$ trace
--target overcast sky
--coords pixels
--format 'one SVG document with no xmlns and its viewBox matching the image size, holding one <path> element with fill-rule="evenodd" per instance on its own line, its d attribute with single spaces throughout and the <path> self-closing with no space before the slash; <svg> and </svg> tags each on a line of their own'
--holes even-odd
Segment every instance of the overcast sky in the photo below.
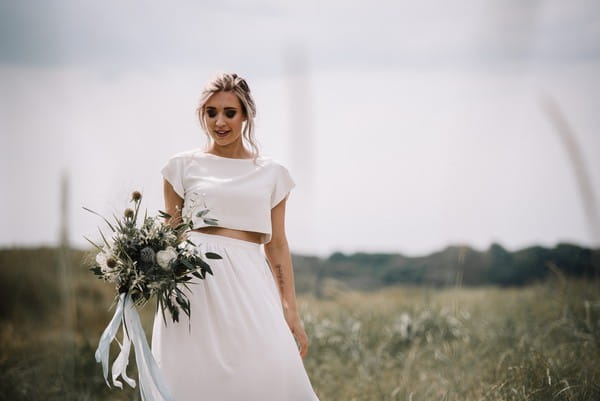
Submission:
<svg viewBox="0 0 600 401">
<path fill-rule="evenodd" d="M 600 240 L 586 216 L 574 172 L 555 126 L 541 107 L 541 99 L 553 99 L 570 125 L 581 150 L 597 203 L 600 199 L 600 112 L 600 4 L 595 1 L 359 1 L 218 1 L 158 2 L 0 1 L 0 207 L 4 212 L 0 245 L 56 244 L 59 228 L 59 178 L 62 170 L 69 172 L 70 240 L 84 247 L 83 235 L 93 236 L 101 220 L 81 209 L 84 205 L 107 215 L 125 208 L 130 190 L 142 188 L 149 213 L 163 207 L 160 168 L 172 153 L 204 145 L 204 136 L 193 114 L 202 85 L 218 71 L 233 71 L 247 78 L 258 106 L 257 135 L 263 153 L 285 162 L 297 183 L 287 204 L 287 231 L 292 251 L 322 255 L 335 251 L 389 251 L 420 255 L 457 243 L 485 250 L 494 240 L 512 250 L 535 244 L 553 246 L 560 241 L 599 246 Z"/>
</svg>

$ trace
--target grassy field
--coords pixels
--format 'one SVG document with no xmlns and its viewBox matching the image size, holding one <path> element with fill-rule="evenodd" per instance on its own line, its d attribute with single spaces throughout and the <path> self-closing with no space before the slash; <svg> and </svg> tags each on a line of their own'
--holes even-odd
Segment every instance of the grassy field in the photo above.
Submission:
<svg viewBox="0 0 600 401">
<path fill-rule="evenodd" d="M 521 288 L 388 288 L 368 293 L 350 291 L 333 282 L 326 283 L 323 299 L 299 294 L 298 301 L 304 325 L 311 342 L 309 353 L 304 362 L 320 401 L 423 400 L 600 400 L 600 282 L 566 279 L 557 272 L 544 282 Z M 100 334 L 114 312 L 108 309 L 114 295 L 111 286 L 96 279 L 82 266 L 82 253 L 70 253 L 69 286 L 63 287 L 56 249 L 0 250 L 0 400 L 139 400 L 138 389 L 109 389 L 103 381 L 100 365 L 95 362 L 94 353 Z M 155 305 L 149 304 L 140 311 L 149 342 Z M 129 374 L 136 378 L 132 355 Z M 118 346 L 113 344 L 111 356 L 115 358 Z"/>
</svg>

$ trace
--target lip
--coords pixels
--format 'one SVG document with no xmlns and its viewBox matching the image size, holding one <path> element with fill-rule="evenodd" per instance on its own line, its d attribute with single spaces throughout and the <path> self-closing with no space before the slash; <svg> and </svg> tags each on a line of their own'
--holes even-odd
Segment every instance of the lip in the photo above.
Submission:
<svg viewBox="0 0 600 401">
<path fill-rule="evenodd" d="M 222 137 L 227 136 L 225 135 L 229 134 L 230 130 L 228 130 L 221 132 L 216 130 L 214 131 L 217 136 Z"/>
</svg>

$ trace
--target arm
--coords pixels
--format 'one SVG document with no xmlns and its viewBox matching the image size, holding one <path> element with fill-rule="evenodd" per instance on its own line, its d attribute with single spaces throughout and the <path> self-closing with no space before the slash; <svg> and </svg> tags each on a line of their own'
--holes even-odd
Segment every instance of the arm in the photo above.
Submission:
<svg viewBox="0 0 600 401">
<path fill-rule="evenodd" d="M 175 191 L 170 183 L 165 179 L 163 179 L 164 183 L 163 184 L 164 198 L 165 208 L 165 212 L 172 216 L 166 223 L 174 227 L 181 223 L 182 219 L 181 214 L 184 201 Z"/>
<path fill-rule="evenodd" d="M 284 312 L 285 318 L 292 333 L 296 338 L 300 344 L 300 353 L 303 359 L 308 351 L 308 338 L 304 330 L 300 321 L 297 309 L 292 260 L 285 232 L 285 213 L 286 197 L 281 202 L 274 207 L 271 212 L 272 228 L 272 238 L 270 242 L 265 245 L 265 252 L 280 295 Z"/>
</svg>

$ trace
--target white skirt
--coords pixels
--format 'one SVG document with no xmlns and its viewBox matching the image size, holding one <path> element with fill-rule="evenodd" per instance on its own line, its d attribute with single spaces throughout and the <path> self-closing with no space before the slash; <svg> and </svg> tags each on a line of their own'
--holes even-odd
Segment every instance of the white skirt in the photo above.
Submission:
<svg viewBox="0 0 600 401">
<path fill-rule="evenodd" d="M 187 283 L 191 291 L 183 288 L 191 304 L 191 318 L 181 311 L 178 323 L 173 322 L 168 311 L 164 314 L 167 321 L 165 326 L 161 311 L 157 310 L 154 320 L 152 336 L 152 351 L 174 401 L 197 401 L 201 400 L 220 401 L 318 401 L 307 374 L 295 340 L 286 322 L 277 287 L 260 244 L 218 235 L 189 231 L 189 239 L 196 244 L 200 252 L 216 252 L 224 259 L 206 259 L 214 273 L 203 280 L 195 278 Z"/>
</svg>

